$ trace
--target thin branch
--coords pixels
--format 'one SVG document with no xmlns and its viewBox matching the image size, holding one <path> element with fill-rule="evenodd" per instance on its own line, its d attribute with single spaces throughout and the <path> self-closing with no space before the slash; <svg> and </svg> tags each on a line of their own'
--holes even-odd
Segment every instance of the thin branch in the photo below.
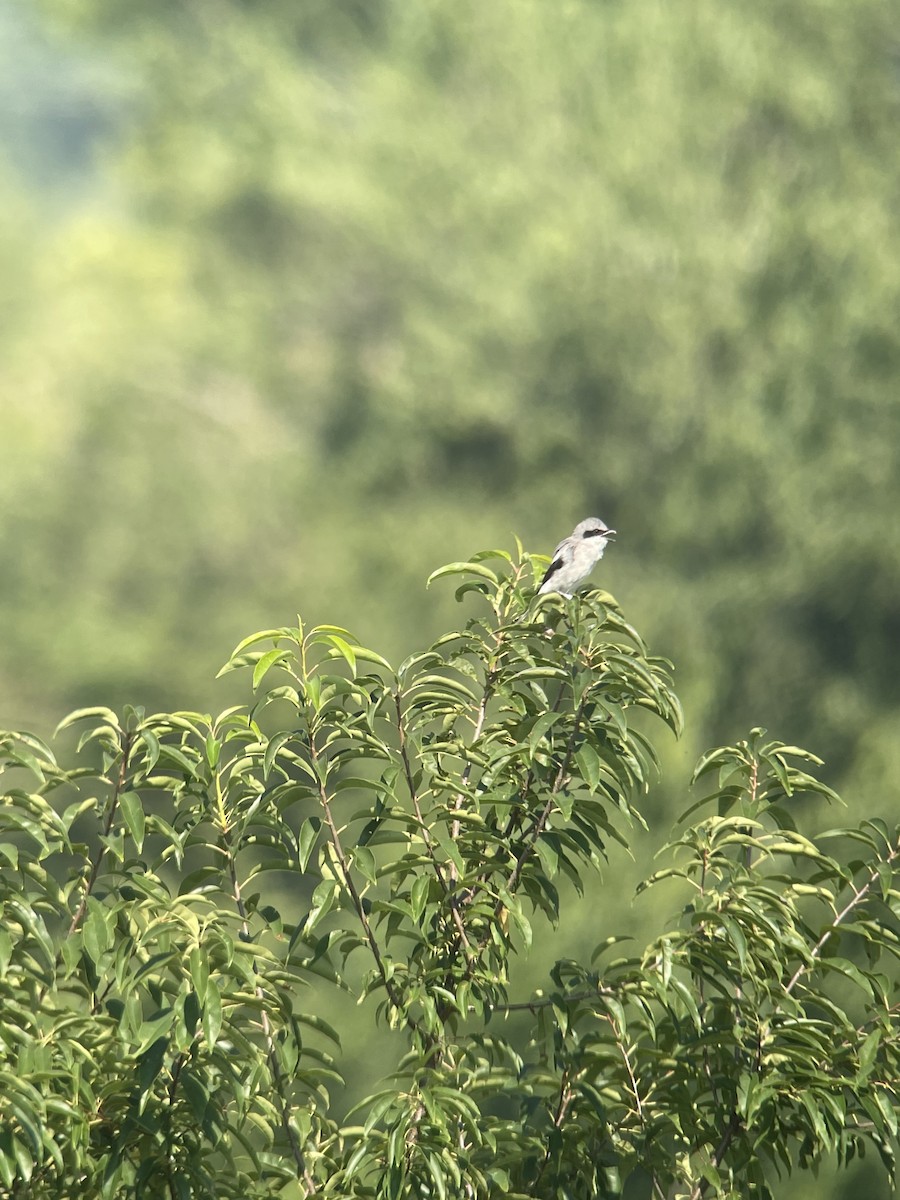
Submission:
<svg viewBox="0 0 900 1200">
<path fill-rule="evenodd" d="M 493 631 L 494 643 L 487 665 L 484 686 L 472 737 L 472 744 L 476 743 L 482 732 L 486 717 L 487 707 L 492 694 L 498 671 L 497 666 L 504 640 L 503 629 L 508 622 L 512 600 L 511 596 L 506 608 L 502 613 L 497 605 L 493 606 L 499 628 Z M 470 777 L 472 769 L 472 759 L 466 763 L 461 776 L 461 788 L 457 796 L 458 804 L 462 804 L 464 800 L 462 791 Z M 451 824 L 451 835 L 454 839 L 458 838 L 462 823 L 457 819 Z M 513 575 L 513 583 L 517 584 L 524 570 L 524 564 L 519 564 Z M 451 879 L 456 880 L 458 876 L 455 864 L 451 862 L 450 867 Z"/>
<path fill-rule="evenodd" d="M 179 1052 L 173 1061 L 169 1086 L 167 1090 L 167 1105 L 165 1118 L 166 1134 L 168 1142 L 166 1159 L 168 1192 L 171 1200 L 177 1200 L 176 1168 L 172 1148 L 172 1118 L 180 1076 L 185 1060 L 184 1052 Z"/>
<path fill-rule="evenodd" d="M 630 1088 L 635 1101 L 635 1110 L 642 1130 L 646 1133 L 647 1123 L 637 1079 L 632 1064 L 628 1048 L 623 1038 L 621 1038 L 611 1015 L 607 1013 L 603 1015 L 613 1032 L 614 1039 L 623 1059 L 628 1077 Z M 653 1193 L 660 1200 L 665 1200 L 665 1193 L 656 1177 L 652 1171 L 650 1176 Z"/>
<path fill-rule="evenodd" d="M 628 1051 L 616 1028 L 613 1018 L 608 1014 L 603 1014 L 604 1018 L 608 1023 L 613 1031 L 614 1037 L 623 1059 L 629 1079 L 629 1084 L 635 1100 L 636 1113 L 642 1127 L 645 1126 L 644 1112 L 636 1077 L 634 1073 Z"/>
<path fill-rule="evenodd" d="M 314 734 L 311 728 L 309 734 L 310 760 L 318 780 L 319 801 L 326 820 L 332 847 L 339 866 L 343 880 L 390 1002 L 397 1011 L 403 1014 L 407 1028 L 419 1034 L 430 1053 L 430 1060 L 440 1051 L 440 1042 L 436 1035 L 424 1029 L 403 1007 L 403 997 L 396 987 L 389 973 L 354 879 L 333 813 L 330 800 L 319 771 L 319 754 Z"/>
<path fill-rule="evenodd" d="M 759 760 L 754 756 L 751 767 L 751 774 L 748 787 L 749 799 L 752 813 L 755 815 L 758 796 L 759 784 Z M 751 846 L 748 842 L 743 851 L 744 863 L 745 870 L 749 871 L 751 866 L 752 856 Z M 749 827 L 746 833 L 750 833 Z"/>
<path fill-rule="evenodd" d="M 740 1127 L 740 1117 L 733 1109 L 728 1123 L 718 1145 L 712 1155 L 712 1162 L 715 1167 L 719 1166 Z M 749 806 L 755 814 L 759 788 L 759 760 L 755 756 L 750 763 L 750 776 L 747 788 Z M 708 1049 L 704 1046 L 704 1062 L 713 1100 L 718 1107 L 717 1091 L 710 1067 Z M 689 1200 L 700 1200 L 709 1185 L 707 1179 L 702 1179 L 695 1184 Z M 748 844 L 743 851 L 743 864 L 746 871 L 751 871 L 752 855 L 751 849 Z M 756 1070 L 760 1070 L 762 1042 L 759 1036 L 757 1041 Z M 735 999 L 738 1004 L 743 998 L 743 988 L 740 981 L 735 985 Z M 708 850 L 704 849 L 702 884 L 705 886 Z M 704 1000 L 703 975 L 699 976 L 699 992 L 702 1005 Z M 735 1048 L 735 1063 L 739 1062 L 739 1048 Z M 745 832 L 750 833 L 749 826 Z"/>
<path fill-rule="evenodd" d="M 853 890 L 851 897 L 829 927 L 822 934 L 812 949 L 808 961 L 801 963 L 785 987 L 785 995 L 789 995 L 806 973 L 810 971 L 820 957 L 826 945 L 837 929 L 846 919 L 868 896 L 873 886 L 881 878 L 876 867 L 862 886 Z M 712 1165 L 718 1169 L 741 1126 L 740 1115 L 734 1111 L 711 1158 Z M 690 1195 L 690 1200 L 701 1200 L 709 1185 L 707 1180 L 703 1179 L 696 1183 Z M 884 862 L 891 864 L 900 856 L 900 844 L 893 847 Z M 761 1054 L 761 1042 L 757 1048 L 757 1069 L 759 1069 Z"/>
<path fill-rule="evenodd" d="M 318 780 L 319 801 L 326 820 L 332 845 L 349 895 L 389 999 L 398 1011 L 402 1010 L 402 999 L 389 974 L 363 904 L 361 895 L 353 878 L 349 863 L 331 807 L 331 802 L 320 775 L 319 766 L 319 754 L 314 735 L 310 729 L 309 743 L 311 764 Z"/>
<path fill-rule="evenodd" d="M 572 728 L 564 755 L 551 790 L 550 796 L 537 821 L 530 831 L 529 840 L 518 856 L 506 883 L 506 890 L 511 894 L 518 884 L 524 866 L 533 853 L 534 849 L 544 830 L 556 804 L 556 797 L 569 771 L 580 726 L 589 691 L 586 690 L 576 710 Z M 503 901 L 497 900 L 496 913 L 502 911 Z"/>
<path fill-rule="evenodd" d="M 436 855 L 430 830 L 424 819 L 408 753 L 405 717 L 401 701 L 401 693 L 399 687 L 394 694 L 401 759 L 414 811 L 428 855 L 431 860 L 436 876 L 444 893 L 448 898 L 451 915 L 470 970 L 474 968 L 475 962 L 470 943 L 459 911 L 458 898 L 452 891 L 444 873 L 443 865 Z"/>
<path fill-rule="evenodd" d="M 574 1094 L 569 1082 L 568 1067 L 562 1071 L 558 1101 L 552 1121 L 552 1129 L 558 1131 L 560 1130 L 572 1101 Z M 549 1164 L 551 1155 L 551 1137 L 548 1136 L 544 1155 L 542 1160 L 532 1189 L 536 1192 Z"/>
<path fill-rule="evenodd" d="M 732 1112 L 731 1117 L 719 1143 L 711 1157 L 711 1162 L 715 1169 L 719 1167 L 741 1125 L 741 1120 L 737 1112 Z M 706 1178 L 701 1178 L 694 1186 L 690 1194 L 689 1200 L 701 1200 L 710 1185 Z"/>
<path fill-rule="evenodd" d="M 824 931 L 811 951 L 809 960 L 799 966 L 785 988 L 785 994 L 790 994 L 803 975 L 809 971 L 820 956 L 825 946 L 836 930 L 853 910 L 866 899 L 872 887 L 880 878 L 877 866 L 862 887 L 854 891 L 850 899 L 843 909 L 836 916 L 830 927 Z M 892 848 L 884 862 L 891 865 L 900 854 L 900 844 Z"/>
<path fill-rule="evenodd" d="M 255 993 L 260 1003 L 261 1025 L 266 1045 L 267 1055 L 279 1101 L 281 1121 L 299 1177 L 305 1186 L 307 1198 L 317 1195 L 317 1187 L 307 1164 L 306 1157 L 290 1119 L 292 1104 L 288 1097 L 288 1086 L 279 1060 L 275 1036 L 265 1003 L 265 994 L 261 982 L 256 982 Z M 237 873 L 234 849 L 231 841 L 230 830 L 218 771 L 215 776 L 215 784 L 220 834 L 227 863 L 232 895 L 240 919 L 243 940 L 248 943 L 253 941 L 246 907 Z M 252 964 L 253 976 L 260 977 L 255 959 Z"/>
<path fill-rule="evenodd" d="M 496 674 L 492 664 L 488 670 L 486 678 L 472 737 L 472 744 L 476 743 L 482 732 L 486 716 L 487 706 L 491 695 Z M 472 769 L 472 762 L 470 758 L 466 763 L 460 778 L 460 791 L 457 795 L 457 801 L 460 807 L 464 801 L 463 791 L 470 777 Z M 452 822 L 450 832 L 454 842 L 458 839 L 461 828 L 461 823 L 459 817 Z M 458 878 L 458 870 L 455 863 L 451 860 L 449 867 L 450 877 L 455 882 Z M 495 653 L 499 650 L 499 638 Z"/>
<path fill-rule="evenodd" d="M 122 755 L 116 780 L 110 800 L 106 818 L 100 842 L 95 852 L 79 906 L 72 918 L 68 931 L 69 938 L 77 931 L 84 917 L 88 900 L 96 884 L 107 849 L 102 840 L 110 835 L 121 795 L 125 791 L 129 758 L 134 739 L 133 733 L 127 731 L 122 734 L 121 747 Z"/>
<path fill-rule="evenodd" d="M 544 1008 L 555 1006 L 559 1003 L 560 997 L 541 997 L 527 1001 L 499 1004 L 491 1006 L 491 1012 L 504 1013 L 518 1011 L 529 1011 L 535 1013 Z M 616 992 L 611 988 L 598 984 L 596 988 L 582 992 L 568 993 L 561 997 L 564 1003 L 592 1000 L 598 996 L 615 996 Z"/>
<path fill-rule="evenodd" d="M 504 844 L 521 823 L 523 818 L 523 811 L 519 809 L 513 809 L 501 834 L 501 840 Z M 534 775 L 533 764 L 528 770 L 522 784 L 521 793 L 524 800 L 528 795 Z M 558 690 L 553 706 L 547 711 L 555 713 L 559 709 L 565 690 L 562 686 Z"/>
</svg>

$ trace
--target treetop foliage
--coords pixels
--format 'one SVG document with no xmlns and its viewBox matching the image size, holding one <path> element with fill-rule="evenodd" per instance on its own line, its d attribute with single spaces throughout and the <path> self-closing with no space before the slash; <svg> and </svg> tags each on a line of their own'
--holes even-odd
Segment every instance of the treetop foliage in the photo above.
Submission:
<svg viewBox="0 0 900 1200">
<path fill-rule="evenodd" d="M 772 1197 L 775 1180 L 834 1155 L 844 1164 L 874 1146 L 892 1171 L 897 1139 L 898 833 L 876 819 L 809 839 L 794 819 L 799 795 L 837 799 L 813 774 L 820 761 L 755 729 L 746 740 L 708 752 L 696 766 L 694 798 L 644 886 L 669 890 L 673 919 L 642 948 L 629 949 L 598 918 L 592 961 L 559 960 L 542 989 L 523 995 L 514 972 L 543 928 L 565 922 L 571 896 L 602 864 L 613 888 L 618 853 L 632 844 L 656 765 L 652 728 L 682 729 L 668 663 L 652 655 L 609 593 L 535 597 L 542 558 L 493 550 L 437 570 L 478 613 L 396 667 L 337 625 L 282 627 L 245 638 L 223 670 L 249 673 L 251 703 L 211 715 L 89 708 L 69 715 L 58 732 L 79 731 L 66 766 L 40 737 L 10 731 L 0 742 L 8 784 L 0 811 L 0 996 L 0 1186 L 9 1197 L 453 1197 Z M 378 1091 L 340 1114 L 341 1034 L 328 1020 L 331 989 L 352 991 L 393 1047 L 394 1066 Z"/>
<path fill-rule="evenodd" d="M 8 175 L 0 282 L 8 292 L 0 384 L 10 453 L 0 483 L 0 550 L 7 565 L 0 614 L 9 633 L 0 656 L 0 712 L 48 730 L 61 709 L 115 696 L 169 709 L 210 675 L 221 645 L 299 605 L 312 620 L 336 620 L 401 657 L 453 618 L 420 588 L 440 528 L 451 543 L 442 557 L 461 557 L 502 530 L 529 528 L 530 544 L 548 547 L 585 512 L 599 512 L 623 533 L 604 577 L 659 646 L 683 662 L 682 700 L 692 713 L 690 753 L 761 723 L 820 752 L 863 800 L 896 774 L 899 687 L 885 643 L 897 637 L 900 541 L 894 447 L 900 442 L 898 295 L 896 21 L 884 0 L 761 0 L 758 4 L 497 0 L 360 0 L 176 3 L 41 0 L 25 8 L 55 34 L 58 57 L 92 66 L 97 94 L 64 129 L 98 126 L 91 190 L 66 186 L 52 200 Z"/>
</svg>

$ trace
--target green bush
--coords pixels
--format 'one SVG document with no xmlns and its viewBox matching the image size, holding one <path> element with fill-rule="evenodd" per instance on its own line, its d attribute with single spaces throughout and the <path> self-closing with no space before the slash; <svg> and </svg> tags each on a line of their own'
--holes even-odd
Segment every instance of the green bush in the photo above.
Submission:
<svg viewBox="0 0 900 1200">
<path fill-rule="evenodd" d="M 601 920 L 593 963 L 558 962 L 545 988 L 523 996 L 512 971 L 531 949 L 535 928 L 564 921 L 565 901 L 618 842 L 626 851 L 655 769 L 651 719 L 679 732 L 682 715 L 667 672 L 606 593 L 534 598 L 538 557 L 489 551 L 434 573 L 459 578 L 458 598 L 474 594 L 483 612 L 396 668 L 337 626 L 267 630 L 243 641 L 224 670 L 251 669 L 254 703 L 219 715 L 81 709 L 62 723 L 83 730 L 68 768 L 34 735 L 8 732 L 0 743 L 9 783 L 0 812 L 3 922 L 0 931 L 0 1188 L 13 1197 L 561 1197 L 772 1196 L 773 1179 L 834 1154 L 844 1164 L 874 1143 L 890 1171 L 897 1137 L 896 834 L 875 820 L 810 841 L 795 828 L 790 802 L 801 793 L 832 794 L 801 766 L 812 757 L 753 732 L 747 741 L 706 754 L 694 774 L 703 785 L 647 886 L 679 887 L 671 927 L 630 958 Z M 341 1078 L 340 1038 L 326 1018 L 332 988 L 356 991 L 395 1059 L 382 1087 L 346 1115 L 331 1095 Z M 843 860 L 822 850 L 830 839 L 858 856 Z"/>
</svg>

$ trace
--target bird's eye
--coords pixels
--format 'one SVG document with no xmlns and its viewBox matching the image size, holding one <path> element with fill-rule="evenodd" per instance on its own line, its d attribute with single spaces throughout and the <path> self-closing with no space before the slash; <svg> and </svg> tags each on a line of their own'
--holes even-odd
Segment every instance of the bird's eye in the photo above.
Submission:
<svg viewBox="0 0 900 1200">
<path fill-rule="evenodd" d="M 602 536 L 605 534 L 606 530 L 598 528 L 593 528 L 585 531 L 583 535 L 584 538 Z"/>
</svg>

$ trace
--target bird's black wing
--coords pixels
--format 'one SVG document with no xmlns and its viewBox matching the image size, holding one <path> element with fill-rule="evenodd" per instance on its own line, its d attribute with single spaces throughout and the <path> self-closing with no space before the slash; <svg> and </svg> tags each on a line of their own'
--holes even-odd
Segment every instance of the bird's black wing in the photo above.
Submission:
<svg viewBox="0 0 900 1200">
<path fill-rule="evenodd" d="M 562 556 L 557 556 L 550 564 L 538 588 L 543 587 L 546 582 L 557 572 L 561 569 L 563 562 Z"/>
</svg>

